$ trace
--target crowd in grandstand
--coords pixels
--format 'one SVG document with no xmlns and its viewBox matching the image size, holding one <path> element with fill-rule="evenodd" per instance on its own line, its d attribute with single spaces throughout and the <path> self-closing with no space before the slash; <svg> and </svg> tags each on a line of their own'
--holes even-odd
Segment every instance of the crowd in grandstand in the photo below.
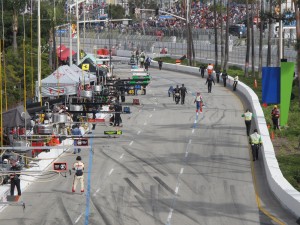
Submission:
<svg viewBox="0 0 300 225">
<path fill-rule="evenodd" d="M 161 18 L 160 16 L 156 16 L 152 15 L 147 20 L 143 20 L 143 25 L 140 21 L 138 22 L 130 23 L 129 25 L 125 25 L 118 23 L 112 24 L 112 29 L 120 30 L 120 33 L 128 33 L 129 30 L 132 34 L 132 29 L 138 33 L 142 33 L 142 29 L 159 28 L 160 32 L 167 29 L 170 30 L 176 30 L 181 29 L 186 26 L 186 21 L 174 17 L 172 18 Z M 215 24 L 213 11 L 209 4 L 203 4 L 198 1 L 193 1 L 191 5 L 191 12 L 190 19 L 193 29 L 210 29 L 214 28 Z M 103 13 L 100 9 L 107 7 L 106 3 L 102 2 L 103 3 L 96 3 L 85 5 L 82 3 L 79 4 L 79 15 L 82 16 L 84 7 L 86 12 L 90 12 L 88 14 L 90 19 L 99 19 Z M 245 20 L 246 10 L 244 5 L 235 5 L 233 4 L 230 8 L 229 14 L 230 24 L 240 23 Z M 168 12 L 181 17 L 186 17 L 184 7 L 184 5 L 178 1 L 174 1 L 176 2 L 170 7 L 164 7 L 159 10 Z M 217 26 L 220 27 L 221 23 L 226 23 L 226 10 L 224 10 L 222 14 L 217 13 Z M 108 24 L 103 23 L 95 26 L 94 27 L 97 32 L 101 32 Z M 75 15 L 75 7 L 73 7 L 71 12 Z M 67 10 L 67 4 L 66 7 Z"/>
</svg>

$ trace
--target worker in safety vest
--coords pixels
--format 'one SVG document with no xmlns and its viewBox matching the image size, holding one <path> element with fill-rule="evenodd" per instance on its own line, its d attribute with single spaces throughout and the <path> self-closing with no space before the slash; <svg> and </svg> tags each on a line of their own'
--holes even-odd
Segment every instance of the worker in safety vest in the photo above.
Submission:
<svg viewBox="0 0 300 225">
<path fill-rule="evenodd" d="M 252 114 L 248 108 L 244 114 L 242 114 L 242 117 L 246 118 L 245 119 L 245 123 L 247 132 L 247 136 L 251 135 L 250 134 L 251 125 L 251 121 L 254 116 L 253 113 Z"/>
<path fill-rule="evenodd" d="M 77 156 L 76 158 L 76 162 L 74 164 L 72 169 L 75 170 L 75 173 L 72 188 L 72 192 L 75 192 L 76 190 L 77 183 L 80 182 L 81 188 L 81 193 L 85 192 L 84 191 L 84 177 L 83 173 L 84 169 L 84 163 L 81 162 L 81 156 Z"/>
<path fill-rule="evenodd" d="M 258 151 L 261 145 L 262 145 L 262 141 L 260 133 L 259 135 L 257 129 L 254 129 L 254 133 L 250 135 L 249 140 L 250 145 L 251 143 L 252 153 L 253 161 L 258 160 Z"/>
</svg>

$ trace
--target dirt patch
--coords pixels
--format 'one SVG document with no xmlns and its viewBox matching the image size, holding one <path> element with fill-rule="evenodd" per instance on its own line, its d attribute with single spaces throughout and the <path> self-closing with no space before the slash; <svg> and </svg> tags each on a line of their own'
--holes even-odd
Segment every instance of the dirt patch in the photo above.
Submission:
<svg viewBox="0 0 300 225">
<path fill-rule="evenodd" d="M 287 138 L 283 137 L 276 136 L 272 141 L 274 149 L 276 156 L 281 155 L 300 154 L 300 150 L 298 147 L 297 143 L 293 143 L 289 140 Z"/>
</svg>

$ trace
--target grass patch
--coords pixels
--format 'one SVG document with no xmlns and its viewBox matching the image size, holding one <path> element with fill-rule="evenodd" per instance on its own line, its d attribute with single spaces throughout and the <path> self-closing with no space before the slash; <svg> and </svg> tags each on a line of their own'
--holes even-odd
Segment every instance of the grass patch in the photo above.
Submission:
<svg viewBox="0 0 300 225">
<path fill-rule="evenodd" d="M 300 165 L 300 156 L 299 154 L 283 155 L 279 154 L 281 155 L 277 155 L 277 159 L 279 163 L 280 167 L 281 170 L 285 177 L 290 183 L 292 185 L 299 191 L 300 191 L 300 166 L 296 167 L 295 165 Z"/>
<path fill-rule="evenodd" d="M 277 159 L 279 163 L 280 168 L 285 178 L 300 192 L 300 148 L 298 148 L 300 144 L 300 109 L 298 99 L 299 99 L 298 88 L 299 90 L 298 84 L 300 83 L 296 80 L 293 84 L 292 95 L 290 104 L 290 108 L 288 121 L 288 125 L 284 127 L 281 127 L 281 131 L 275 131 L 275 138 L 273 143 Z M 251 87 L 261 101 L 262 101 L 262 90 L 261 79 L 257 78 L 257 88 L 254 88 L 254 77 L 245 77 L 242 69 L 236 66 L 229 66 L 228 73 L 231 77 L 232 76 L 238 75 L 240 81 Z M 274 105 L 268 105 L 267 107 L 263 107 L 263 111 L 265 116 L 266 122 L 272 126 L 271 111 Z M 175 59 L 168 57 L 162 57 L 163 62 L 175 64 Z M 196 67 L 198 67 L 203 64 L 203 65 L 207 66 L 208 63 L 196 62 Z M 182 65 L 187 65 L 188 61 L 183 59 Z M 154 59 L 158 61 L 158 58 Z"/>
</svg>

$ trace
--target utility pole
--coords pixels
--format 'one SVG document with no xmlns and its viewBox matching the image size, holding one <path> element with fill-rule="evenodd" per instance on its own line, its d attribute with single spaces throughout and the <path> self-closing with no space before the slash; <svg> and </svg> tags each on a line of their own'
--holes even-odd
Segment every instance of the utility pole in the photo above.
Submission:
<svg viewBox="0 0 300 225">
<path fill-rule="evenodd" d="M 42 0 L 38 0 L 38 103 L 39 101 L 42 107 L 41 89 L 41 31 L 40 14 L 40 1 Z"/>
<path fill-rule="evenodd" d="M 80 35 L 79 30 L 79 11 L 78 13 L 79 9 L 78 4 L 78 0 L 76 0 L 76 12 L 77 26 L 76 24 L 77 28 L 77 65 L 78 65 L 80 58 L 80 42 L 79 38 L 80 40 L 79 35 L 80 37 L 79 33 Z"/>
<path fill-rule="evenodd" d="M 278 63 L 279 67 L 280 65 L 281 60 L 283 57 L 283 37 L 282 30 L 283 32 L 282 25 L 283 25 L 282 22 L 282 4 L 281 0 L 279 0 L 279 10 L 280 8 L 279 17 L 279 48 Z"/>
<path fill-rule="evenodd" d="M 71 7 L 69 6 L 70 13 L 69 22 L 69 36 L 70 40 L 68 41 L 70 41 L 70 45 L 69 50 L 70 50 L 69 57 L 69 64 L 71 67 L 73 63 L 72 52 L 72 24 L 71 11 Z"/>
<path fill-rule="evenodd" d="M 188 64 L 191 66 L 192 63 L 191 62 L 192 55 L 191 42 L 191 37 L 192 33 L 191 35 L 190 19 L 190 0 L 186 0 L 186 15 L 187 31 L 187 50 Z"/>
</svg>

